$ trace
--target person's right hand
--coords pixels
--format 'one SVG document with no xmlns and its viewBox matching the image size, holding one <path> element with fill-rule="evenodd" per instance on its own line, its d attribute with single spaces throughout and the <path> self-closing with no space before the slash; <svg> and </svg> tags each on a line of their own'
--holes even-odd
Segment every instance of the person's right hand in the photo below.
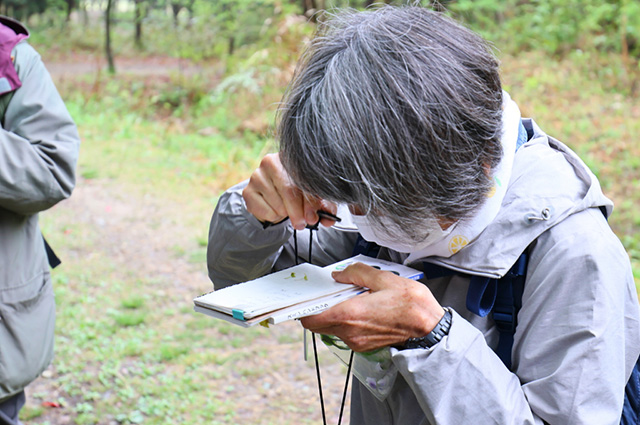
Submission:
<svg viewBox="0 0 640 425">
<path fill-rule="evenodd" d="M 252 174 L 248 184 L 243 191 L 243 196 L 248 211 L 254 215 L 259 221 L 264 222 L 278 223 L 288 217 L 296 230 L 303 230 L 307 224 L 313 225 L 317 223 L 320 218 L 315 211 L 322 210 L 335 214 L 337 208 L 334 204 L 306 194 L 296 187 L 280 161 L 279 154 L 269 154 L 264 157 L 259 166 Z M 331 226 L 334 222 L 329 219 L 322 219 L 321 223 L 326 226 Z"/>
</svg>

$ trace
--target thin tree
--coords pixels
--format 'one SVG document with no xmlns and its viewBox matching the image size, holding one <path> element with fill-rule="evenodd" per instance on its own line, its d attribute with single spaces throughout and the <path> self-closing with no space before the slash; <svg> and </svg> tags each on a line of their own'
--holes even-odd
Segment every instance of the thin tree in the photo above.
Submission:
<svg viewBox="0 0 640 425">
<path fill-rule="evenodd" d="M 142 46 L 142 24 L 143 18 L 145 14 L 143 11 L 143 0 L 135 0 L 135 10 L 134 14 L 135 26 L 135 46 L 140 49 Z"/>
<path fill-rule="evenodd" d="M 65 0 L 66 6 L 66 14 L 65 21 L 68 23 L 71 19 L 71 15 L 73 11 L 77 6 L 76 0 Z"/>
<path fill-rule="evenodd" d="M 107 0 L 107 5 L 105 13 L 105 49 L 108 62 L 108 69 L 110 74 L 115 74 L 115 67 L 111 45 L 111 12 L 113 4 L 113 0 Z"/>
</svg>

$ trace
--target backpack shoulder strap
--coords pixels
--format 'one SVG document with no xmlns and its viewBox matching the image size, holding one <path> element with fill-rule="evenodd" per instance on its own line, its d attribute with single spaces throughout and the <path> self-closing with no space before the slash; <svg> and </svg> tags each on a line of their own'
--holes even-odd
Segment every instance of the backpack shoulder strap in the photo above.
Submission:
<svg viewBox="0 0 640 425">
<path fill-rule="evenodd" d="M 499 344 L 496 352 L 506 366 L 511 369 L 511 351 L 513 343 L 513 337 L 517 324 L 517 315 L 522 303 L 522 297 L 526 276 L 529 254 L 527 249 L 521 255 L 505 276 L 499 279 L 475 275 L 467 275 L 470 279 L 466 300 L 467 309 L 480 317 L 484 317 L 491 313 L 500 334 Z M 461 273 L 424 261 L 423 266 L 425 276 L 430 279 L 452 275 Z"/>
<path fill-rule="evenodd" d="M 630 378 L 625 388 L 625 397 L 620 425 L 640 425 L 640 358 L 639 358 L 633 370 Z"/>
<path fill-rule="evenodd" d="M 529 255 L 527 249 L 521 255 L 508 272 L 500 279 L 490 278 L 479 276 L 471 276 L 466 301 L 466 305 L 468 310 L 479 316 L 484 317 L 491 313 L 499 333 L 499 344 L 495 351 L 506 366 L 511 370 L 511 354 L 513 339 L 517 324 L 517 315 L 521 307 Z"/>
<path fill-rule="evenodd" d="M 522 305 L 522 298 L 526 276 L 528 261 L 528 251 L 524 251 L 520 256 L 516 262 L 505 276 L 497 282 L 497 292 L 493 309 L 492 316 L 500 333 L 499 342 L 496 353 L 507 367 L 511 369 L 512 364 L 511 359 L 511 355 L 515 332 L 517 324 L 517 315 Z"/>
<path fill-rule="evenodd" d="M 511 355 L 513 343 L 513 338 L 517 324 L 517 315 L 522 305 L 522 298 L 527 270 L 529 254 L 529 247 L 521 255 L 509 271 L 503 278 L 490 282 L 488 278 L 472 277 L 467 298 L 467 307 L 473 312 L 483 316 L 492 310 L 492 315 L 500 334 L 499 344 L 496 352 L 506 366 L 511 370 Z M 483 307 L 474 309 L 468 306 L 473 303 L 473 299 L 484 299 Z M 478 292 L 483 285 L 487 288 L 480 298 L 473 291 Z M 606 207 L 602 206 L 600 209 L 604 217 L 608 219 Z M 487 291 L 496 295 L 487 297 Z M 637 392 L 640 394 L 640 387 Z M 640 425 L 639 423 L 633 425 Z"/>
<path fill-rule="evenodd" d="M 380 249 L 380 246 L 373 242 L 369 242 L 364 239 L 359 233 L 357 239 L 352 251 L 352 257 L 360 254 L 375 258 L 376 258 Z"/>
</svg>

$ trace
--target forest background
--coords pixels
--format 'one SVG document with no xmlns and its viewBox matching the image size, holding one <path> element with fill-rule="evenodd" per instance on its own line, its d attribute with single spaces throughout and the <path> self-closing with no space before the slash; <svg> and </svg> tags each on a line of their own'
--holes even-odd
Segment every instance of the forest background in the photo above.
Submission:
<svg viewBox="0 0 640 425">
<path fill-rule="evenodd" d="M 248 177 L 264 154 L 277 149 L 270 130 L 277 104 L 293 71 L 296 60 L 327 8 L 371 6 L 368 1 L 290 0 L 1 0 L 0 12 L 23 20 L 33 33 L 29 41 L 41 54 L 78 126 L 83 141 L 74 196 L 40 216 L 44 233 L 64 262 L 52 272 L 58 309 L 55 361 L 27 391 L 28 403 L 21 416 L 25 424 L 309 424 L 321 421 L 313 364 L 302 361 L 302 330 L 295 322 L 264 329 L 241 329 L 192 312 L 192 298 L 213 288 L 207 278 L 205 257 L 209 219 L 222 190 Z M 571 146 L 600 178 L 604 191 L 617 205 L 609 222 L 630 255 L 637 287 L 640 282 L 640 141 L 640 2 L 633 0 L 450 0 L 439 5 L 494 43 L 502 65 L 504 87 L 519 104 L 524 116 L 533 117 L 544 130 Z M 320 353 L 329 421 L 335 422 L 346 369 L 325 349 Z"/>
</svg>

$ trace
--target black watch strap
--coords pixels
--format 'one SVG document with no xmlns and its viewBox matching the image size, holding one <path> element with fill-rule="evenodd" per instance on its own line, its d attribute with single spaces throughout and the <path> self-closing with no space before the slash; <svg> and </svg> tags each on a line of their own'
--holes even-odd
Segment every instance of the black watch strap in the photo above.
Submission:
<svg viewBox="0 0 640 425">
<path fill-rule="evenodd" d="M 399 350 L 421 348 L 431 348 L 446 336 L 449 332 L 451 326 L 452 318 L 451 311 L 446 307 L 444 315 L 432 331 L 426 336 L 418 338 L 410 338 L 401 346 L 395 347 Z"/>
</svg>

